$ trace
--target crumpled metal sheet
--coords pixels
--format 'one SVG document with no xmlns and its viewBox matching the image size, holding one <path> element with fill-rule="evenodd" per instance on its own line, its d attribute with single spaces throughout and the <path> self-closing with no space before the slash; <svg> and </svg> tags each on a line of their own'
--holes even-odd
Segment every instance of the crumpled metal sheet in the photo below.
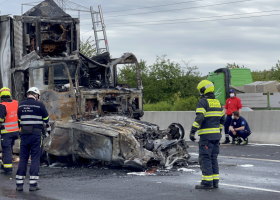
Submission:
<svg viewBox="0 0 280 200">
<path fill-rule="evenodd" d="M 157 125 L 121 116 L 105 116 L 89 121 L 66 123 L 56 122 L 55 127 L 52 133 L 44 142 L 44 149 L 50 154 L 58 156 L 66 156 L 73 155 L 89 159 L 96 159 L 114 163 L 118 163 L 123 166 L 144 167 L 154 164 L 169 167 L 180 161 L 185 162 L 189 159 L 190 156 L 187 150 L 188 146 L 184 140 L 179 138 L 178 139 L 170 138 L 168 134 L 170 130 L 169 128 L 163 131 L 161 131 Z M 65 149 L 60 148 L 65 144 L 66 142 Z"/>
</svg>

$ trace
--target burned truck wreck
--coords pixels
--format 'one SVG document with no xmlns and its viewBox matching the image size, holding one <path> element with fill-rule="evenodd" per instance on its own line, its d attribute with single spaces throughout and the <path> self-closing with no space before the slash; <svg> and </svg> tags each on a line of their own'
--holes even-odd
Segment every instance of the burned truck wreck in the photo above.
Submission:
<svg viewBox="0 0 280 200">
<path fill-rule="evenodd" d="M 143 90 L 140 67 L 136 57 L 133 53 L 125 53 L 119 58 L 113 60 L 108 52 L 90 58 L 80 52 L 80 21 L 65 13 L 53 0 L 45 0 L 21 16 L 0 16 L 0 53 L 5 56 L 0 57 L 1 76 L 0 87 L 8 87 L 12 89 L 14 98 L 20 101 L 24 100 L 29 87 L 38 87 L 41 93 L 40 100 L 46 105 L 53 129 L 49 137 L 45 138 L 43 146 L 48 158 L 49 162 L 53 161 L 58 157 L 69 157 L 73 163 L 79 163 L 79 159 L 99 160 L 123 166 L 145 167 L 157 165 L 169 167 L 177 163 L 186 163 L 190 156 L 187 150 L 188 146 L 184 139 L 184 129 L 180 124 L 174 123 L 168 126 L 166 130 L 160 130 L 157 125 L 141 121 L 140 118 L 144 115 L 143 108 Z M 119 65 L 130 64 L 135 67 L 137 88 L 132 88 L 128 85 L 117 84 L 117 70 Z"/>
</svg>

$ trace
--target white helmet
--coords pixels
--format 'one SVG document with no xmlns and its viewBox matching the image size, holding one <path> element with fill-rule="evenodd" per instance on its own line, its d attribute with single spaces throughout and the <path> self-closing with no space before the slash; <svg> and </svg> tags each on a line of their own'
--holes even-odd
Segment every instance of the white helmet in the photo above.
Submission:
<svg viewBox="0 0 280 200">
<path fill-rule="evenodd" d="M 27 93 L 32 92 L 39 95 L 37 96 L 40 96 L 40 90 L 36 87 L 32 87 L 28 89 L 30 90 L 27 91 Z M 38 98 L 39 100 L 39 97 Z"/>
</svg>

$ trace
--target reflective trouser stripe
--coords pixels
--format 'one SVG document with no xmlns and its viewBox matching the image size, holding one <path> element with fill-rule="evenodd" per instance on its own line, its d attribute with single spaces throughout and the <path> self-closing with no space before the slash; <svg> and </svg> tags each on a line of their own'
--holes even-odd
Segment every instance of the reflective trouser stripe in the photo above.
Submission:
<svg viewBox="0 0 280 200">
<path fill-rule="evenodd" d="M 225 138 L 226 136 L 228 139 L 229 135 L 230 134 L 225 134 Z"/>
<path fill-rule="evenodd" d="M 26 124 L 29 125 L 42 124 L 43 124 L 43 121 L 21 121 L 20 124 L 22 125 Z"/>
<path fill-rule="evenodd" d="M 34 184 L 37 183 L 37 180 L 30 180 L 29 182 L 30 184 Z"/>
<path fill-rule="evenodd" d="M 30 179 L 34 179 L 38 180 L 39 178 L 39 176 L 30 176 Z"/>
<path fill-rule="evenodd" d="M 16 178 L 19 179 L 25 179 L 25 176 L 16 175 Z"/>
<path fill-rule="evenodd" d="M 218 128 L 209 128 L 207 129 L 202 129 L 198 130 L 198 135 L 206 134 L 215 133 L 220 133 L 220 129 Z"/>
<path fill-rule="evenodd" d="M 202 175 L 202 180 L 207 181 L 213 181 L 213 177 L 211 176 L 206 176 Z"/>
<path fill-rule="evenodd" d="M 16 175 L 16 184 L 23 184 L 24 182 L 25 176 Z"/>
<path fill-rule="evenodd" d="M 24 180 L 16 180 L 16 184 L 23 184 L 24 182 Z"/>
<path fill-rule="evenodd" d="M 221 123 L 220 125 L 220 129 L 223 129 L 223 125 Z"/>
<path fill-rule="evenodd" d="M 219 180 L 219 174 L 213 174 L 213 180 Z"/>
</svg>

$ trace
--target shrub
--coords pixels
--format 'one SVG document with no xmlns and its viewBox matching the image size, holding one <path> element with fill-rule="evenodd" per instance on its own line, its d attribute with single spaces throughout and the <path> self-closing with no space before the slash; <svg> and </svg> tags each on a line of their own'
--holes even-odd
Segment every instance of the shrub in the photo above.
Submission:
<svg viewBox="0 0 280 200">
<path fill-rule="evenodd" d="M 174 105 L 172 109 L 174 111 L 192 111 L 196 110 L 196 107 L 198 102 L 198 98 L 194 97 L 190 97 L 185 99 L 181 98 L 176 101 L 175 101 Z"/>
<path fill-rule="evenodd" d="M 143 106 L 144 111 L 192 111 L 196 110 L 197 102 L 198 104 L 198 98 L 194 97 L 190 97 L 185 99 L 175 95 L 175 99 L 176 99 L 173 106 L 172 104 L 165 101 L 160 102 L 152 104 L 144 104 L 144 108 Z"/>
<path fill-rule="evenodd" d="M 173 104 L 168 104 L 168 102 L 164 101 L 165 102 L 160 102 L 152 104 L 144 104 L 143 108 L 145 112 L 146 111 L 171 111 L 173 106 L 171 105 Z"/>
</svg>

